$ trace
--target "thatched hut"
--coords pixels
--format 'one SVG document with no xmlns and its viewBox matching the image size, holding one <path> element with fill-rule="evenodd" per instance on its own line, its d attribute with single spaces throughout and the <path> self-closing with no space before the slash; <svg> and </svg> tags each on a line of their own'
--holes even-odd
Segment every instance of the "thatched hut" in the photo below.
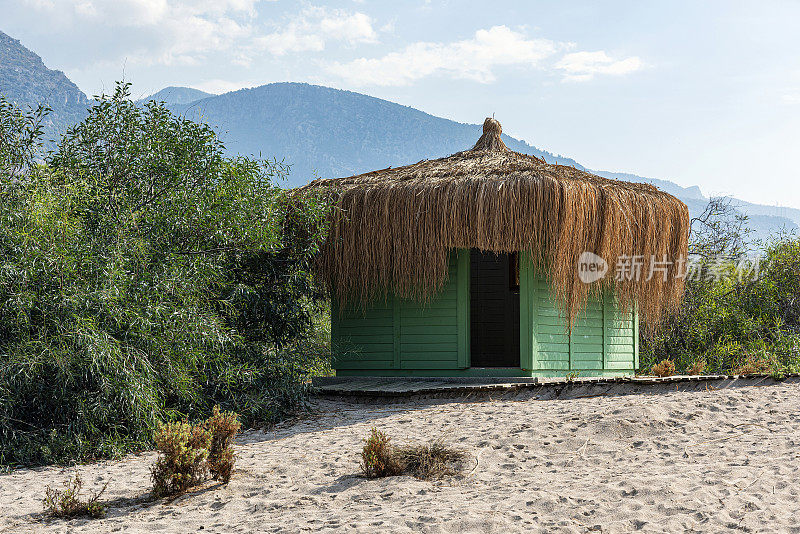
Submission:
<svg viewBox="0 0 800 534">
<path fill-rule="evenodd" d="M 650 185 L 605 179 L 571 167 L 548 163 L 536 157 L 510 151 L 502 141 L 500 123 L 486 118 L 481 137 L 472 149 L 439 159 L 337 179 L 316 180 L 300 191 L 321 191 L 331 199 L 330 231 L 319 257 L 317 273 L 332 295 L 332 338 L 338 375 L 515 376 L 551 376 L 577 372 L 585 376 L 631 374 L 638 366 L 639 318 L 651 326 L 677 307 L 682 293 L 681 260 L 686 257 L 689 225 L 688 209 L 680 200 Z M 606 260 L 606 275 L 588 283 L 578 264 L 590 252 Z"/>
</svg>

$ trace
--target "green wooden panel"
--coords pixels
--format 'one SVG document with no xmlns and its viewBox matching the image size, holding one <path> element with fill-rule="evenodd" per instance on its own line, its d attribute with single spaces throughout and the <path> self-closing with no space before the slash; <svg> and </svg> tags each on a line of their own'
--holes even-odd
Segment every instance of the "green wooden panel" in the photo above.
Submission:
<svg viewBox="0 0 800 534">
<path fill-rule="evenodd" d="M 604 332 L 602 321 L 602 318 L 598 318 L 596 323 L 591 325 L 577 326 L 573 327 L 573 336 L 579 337 L 586 335 L 597 335 L 602 336 Z"/>
<path fill-rule="evenodd" d="M 457 359 L 445 361 L 425 361 L 407 360 L 404 358 L 402 365 L 402 369 L 443 369 L 454 370 L 457 363 Z"/>
<path fill-rule="evenodd" d="M 403 353 L 408 352 L 422 352 L 426 351 L 434 353 L 437 352 L 451 352 L 458 353 L 458 341 L 451 341 L 453 342 L 419 343 L 401 343 Z"/>
<path fill-rule="evenodd" d="M 455 314 L 455 310 L 451 310 L 451 314 L 449 316 L 429 317 L 402 317 L 401 321 L 403 332 L 409 327 L 418 326 L 431 327 L 432 330 L 435 327 L 444 326 L 457 327 L 457 318 Z"/>
<path fill-rule="evenodd" d="M 602 362 L 603 348 L 603 344 L 598 344 L 596 345 L 573 345 L 571 354 L 573 359 L 586 359 L 586 354 L 591 354 L 596 355 Z"/>
<path fill-rule="evenodd" d="M 546 351 L 538 351 L 538 360 L 540 364 L 547 361 L 554 361 L 565 362 L 569 363 L 570 358 L 568 353 L 553 353 Z"/>
<path fill-rule="evenodd" d="M 613 361 L 608 363 L 606 368 L 610 370 L 620 370 L 618 369 L 633 370 L 634 368 L 634 364 L 633 360 L 622 362 L 615 362 Z"/>
<path fill-rule="evenodd" d="M 450 334 L 407 334 L 402 331 L 401 340 L 401 345 L 409 343 L 444 343 L 453 342 L 457 343 L 458 337 L 456 333 Z"/>
<path fill-rule="evenodd" d="M 334 347 L 338 357 L 348 358 L 347 354 L 357 355 L 361 358 L 367 357 L 371 354 L 388 354 L 393 353 L 393 344 L 377 343 L 354 343 L 347 340 L 340 340 Z"/>
<path fill-rule="evenodd" d="M 401 332 L 402 336 L 413 335 L 417 336 L 434 335 L 448 335 L 457 336 L 457 325 L 404 325 L 401 320 Z"/>
<path fill-rule="evenodd" d="M 538 363 L 538 369 L 545 370 L 560 370 L 569 371 L 569 361 L 566 360 L 562 362 L 545 360 L 540 359 Z"/>
<path fill-rule="evenodd" d="M 597 369 L 598 370 L 603 369 L 603 362 L 599 359 L 588 361 L 573 361 L 571 367 L 572 370 L 582 371 L 583 370 Z"/>
<path fill-rule="evenodd" d="M 623 355 L 634 355 L 634 347 L 631 345 L 609 345 L 606 352 L 610 357 L 616 354 Z"/>
<path fill-rule="evenodd" d="M 603 336 L 601 332 L 597 335 L 582 335 L 573 333 L 571 337 L 573 345 L 578 344 L 595 344 L 602 345 L 603 341 Z"/>
<path fill-rule="evenodd" d="M 620 332 L 616 331 L 612 331 L 614 335 L 609 335 L 607 339 L 609 344 L 628 345 L 633 346 L 634 340 L 632 336 L 616 335 Z"/>
<path fill-rule="evenodd" d="M 399 326 L 398 344 L 400 357 L 399 368 L 404 369 L 456 369 L 460 367 L 459 358 L 459 341 L 463 334 L 460 329 L 464 318 L 459 316 L 460 303 L 463 299 L 459 282 L 461 278 L 459 254 L 455 250 L 448 258 L 448 278 L 439 293 L 423 303 L 407 300 L 401 300 L 399 311 L 395 315 L 395 321 Z"/>
<path fill-rule="evenodd" d="M 401 333 L 401 322 L 399 319 L 402 309 L 400 297 L 394 296 L 393 299 L 393 363 L 392 367 L 396 369 L 401 368 L 402 362 Z"/>
<path fill-rule="evenodd" d="M 553 334 L 541 334 L 537 333 L 536 336 L 537 341 L 541 342 L 558 343 L 569 343 L 569 336 L 562 334 L 557 335 Z"/>
<path fill-rule="evenodd" d="M 414 309 L 406 307 L 401 310 L 403 318 L 427 318 L 452 317 L 452 309 L 448 308 L 422 308 Z"/>
<path fill-rule="evenodd" d="M 411 362 L 422 362 L 426 361 L 437 362 L 449 362 L 453 365 L 457 365 L 458 355 L 456 351 L 446 352 L 431 352 L 427 351 L 417 352 L 403 351 L 403 364 Z"/>
<path fill-rule="evenodd" d="M 541 334 L 545 334 L 568 335 L 568 330 L 565 324 L 557 325 L 548 325 L 539 323 L 536 329 L 537 333 Z"/>
<path fill-rule="evenodd" d="M 354 359 L 350 360 L 340 361 L 335 362 L 337 371 L 339 369 L 375 369 L 384 370 L 393 369 L 394 360 L 363 360 Z"/>
<path fill-rule="evenodd" d="M 539 351 L 554 352 L 562 352 L 565 354 L 569 354 L 569 343 L 555 343 L 541 342 L 541 340 L 538 344 Z"/>
<path fill-rule="evenodd" d="M 634 353 L 634 369 L 638 369 L 640 364 L 639 359 L 639 323 L 638 310 L 635 306 L 632 311 L 634 326 L 633 331 Z"/>
<path fill-rule="evenodd" d="M 337 334 L 340 336 L 391 336 L 393 331 L 393 325 L 372 325 L 366 324 L 359 326 L 355 326 L 351 324 L 341 325 L 337 328 Z"/>
<path fill-rule="evenodd" d="M 371 309 L 363 312 L 344 312 L 339 318 L 345 321 L 365 321 L 363 320 L 375 321 L 381 319 L 391 321 L 393 320 L 393 309 Z"/>
</svg>

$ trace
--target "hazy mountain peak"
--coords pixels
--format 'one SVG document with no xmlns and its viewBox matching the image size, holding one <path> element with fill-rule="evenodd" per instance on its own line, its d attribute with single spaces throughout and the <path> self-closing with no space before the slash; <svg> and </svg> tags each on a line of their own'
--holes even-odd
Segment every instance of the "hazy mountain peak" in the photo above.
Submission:
<svg viewBox="0 0 800 534">
<path fill-rule="evenodd" d="M 215 96 L 215 95 L 196 89 L 188 87 L 169 86 L 141 100 L 146 101 L 154 100 L 158 102 L 164 102 L 168 104 L 186 104 L 209 97 Z"/>
</svg>

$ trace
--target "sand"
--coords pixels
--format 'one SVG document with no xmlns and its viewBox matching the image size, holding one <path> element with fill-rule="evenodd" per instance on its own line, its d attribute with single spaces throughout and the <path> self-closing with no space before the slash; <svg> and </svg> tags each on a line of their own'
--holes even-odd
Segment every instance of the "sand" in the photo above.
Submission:
<svg viewBox="0 0 800 534">
<path fill-rule="evenodd" d="M 607 387 L 588 397 L 548 399 L 546 394 L 528 391 L 488 397 L 349 402 L 328 400 L 316 401 L 314 415 L 267 431 L 252 431 L 241 436 L 237 471 L 229 486 L 211 485 L 171 502 L 144 503 L 135 501 L 149 491 L 149 468 L 156 455 L 149 453 L 78 467 L 89 490 L 110 481 L 105 498 L 113 501 L 107 519 L 48 520 L 40 516 L 43 487 L 60 484 L 71 471 L 58 468 L 27 469 L 0 475 L 0 531 L 5 532 L 402 532 L 630 532 L 717 532 L 726 530 L 800 532 L 800 383 L 792 381 L 775 384 L 706 390 L 707 385 L 655 385 L 632 393 L 621 386 Z M 431 483 L 404 476 L 370 481 L 359 476 L 359 450 L 373 424 L 400 442 L 441 438 L 473 455 L 465 475 Z"/>
</svg>

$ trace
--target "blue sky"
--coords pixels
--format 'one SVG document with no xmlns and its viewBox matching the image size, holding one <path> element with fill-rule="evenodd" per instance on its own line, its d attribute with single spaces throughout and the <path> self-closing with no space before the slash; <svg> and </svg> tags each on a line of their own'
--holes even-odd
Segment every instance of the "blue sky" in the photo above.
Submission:
<svg viewBox="0 0 800 534">
<path fill-rule="evenodd" d="M 134 83 L 135 94 L 144 96 L 168 85 L 186 85 L 216 93 L 278 81 L 305 81 L 366 93 L 462 122 L 478 123 L 494 112 L 506 132 L 544 149 L 573 157 L 591 168 L 629 172 L 701 187 L 705 194 L 732 194 L 750 201 L 800 207 L 800 83 L 800 1 L 588 1 L 582 2 L 486 1 L 304 2 L 244 0 L 0 0 L 0 28 L 42 56 L 49 67 L 62 70 L 88 94 L 96 94 L 122 78 Z"/>
</svg>

